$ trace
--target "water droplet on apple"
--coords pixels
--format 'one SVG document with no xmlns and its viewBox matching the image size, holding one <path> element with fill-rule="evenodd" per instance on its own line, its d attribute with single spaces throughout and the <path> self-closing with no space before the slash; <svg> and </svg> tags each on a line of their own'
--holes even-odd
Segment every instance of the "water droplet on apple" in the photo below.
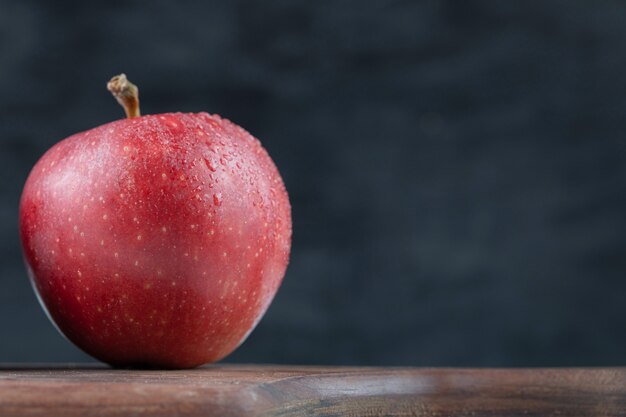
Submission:
<svg viewBox="0 0 626 417">
<path fill-rule="evenodd" d="M 222 202 L 222 195 L 221 193 L 217 193 L 213 195 L 213 201 L 216 206 L 220 206 Z"/>
<path fill-rule="evenodd" d="M 204 158 L 205 163 L 207 167 L 210 171 L 214 172 L 216 171 L 216 167 L 213 165 L 211 161 L 206 158 Z"/>
</svg>

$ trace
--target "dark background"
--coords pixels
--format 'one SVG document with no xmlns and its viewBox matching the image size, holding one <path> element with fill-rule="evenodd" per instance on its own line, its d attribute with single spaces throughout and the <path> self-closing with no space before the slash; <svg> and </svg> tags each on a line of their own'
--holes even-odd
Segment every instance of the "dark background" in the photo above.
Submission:
<svg viewBox="0 0 626 417">
<path fill-rule="evenodd" d="M 66 136 L 122 117 L 122 111 L 105 90 L 105 82 L 115 73 L 124 72 L 141 87 L 143 113 L 207 110 L 234 120 L 260 138 L 278 165 L 290 192 L 294 219 L 293 253 L 285 281 L 268 313 L 251 337 L 228 361 L 322 364 L 490 366 L 625 365 L 626 359 L 626 4 L 618 1 L 274 1 L 157 1 L 33 2 L 0 0 L 0 361 L 77 361 L 90 360 L 58 335 L 36 303 L 22 264 L 17 228 L 17 210 L 21 189 L 31 166 L 53 144 Z"/>
</svg>

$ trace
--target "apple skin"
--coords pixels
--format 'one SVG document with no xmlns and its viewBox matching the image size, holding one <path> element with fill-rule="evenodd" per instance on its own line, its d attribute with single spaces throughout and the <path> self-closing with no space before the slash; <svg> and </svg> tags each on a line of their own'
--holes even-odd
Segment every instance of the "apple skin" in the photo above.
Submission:
<svg viewBox="0 0 626 417">
<path fill-rule="evenodd" d="M 72 136 L 56 144 L 37 162 L 26 182 L 20 202 L 20 236 L 29 275 L 42 305 L 57 328 L 82 350 L 96 358 L 117 367 L 189 368 L 222 359 L 242 343 L 263 315 L 277 291 L 287 267 L 291 243 L 291 210 L 284 184 L 275 165 L 258 140 L 238 126 L 216 115 L 169 113 L 116 121 Z"/>
</svg>

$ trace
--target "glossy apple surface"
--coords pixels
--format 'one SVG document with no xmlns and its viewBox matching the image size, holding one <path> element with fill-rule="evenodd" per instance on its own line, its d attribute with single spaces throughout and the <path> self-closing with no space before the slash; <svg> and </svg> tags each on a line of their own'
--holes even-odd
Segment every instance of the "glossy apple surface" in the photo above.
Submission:
<svg viewBox="0 0 626 417">
<path fill-rule="evenodd" d="M 53 146 L 35 165 L 26 183 L 20 203 L 20 233 L 28 270 L 36 292 L 49 316 L 64 335 L 87 353 L 114 366 L 141 366 L 171 368 L 185 368 L 219 360 L 234 350 L 256 325 L 276 293 L 287 267 L 291 237 L 291 215 L 287 193 L 276 167 L 257 139 L 236 125 L 215 115 L 170 113 L 116 121 L 70 137 Z"/>
</svg>

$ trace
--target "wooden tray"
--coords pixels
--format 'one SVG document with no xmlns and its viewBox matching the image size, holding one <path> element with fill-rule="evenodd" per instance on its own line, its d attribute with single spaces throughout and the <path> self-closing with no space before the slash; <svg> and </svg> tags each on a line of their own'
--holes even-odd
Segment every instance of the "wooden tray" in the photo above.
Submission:
<svg viewBox="0 0 626 417">
<path fill-rule="evenodd" d="M 0 366 L 0 416 L 125 416 L 352 416 L 626 416 L 626 368 L 580 369 L 443 369 L 316 367 L 253 365 L 218 365 L 183 371 L 154 371 L 116 370 L 95 366 L 21 366 L 6 364 Z"/>
</svg>

